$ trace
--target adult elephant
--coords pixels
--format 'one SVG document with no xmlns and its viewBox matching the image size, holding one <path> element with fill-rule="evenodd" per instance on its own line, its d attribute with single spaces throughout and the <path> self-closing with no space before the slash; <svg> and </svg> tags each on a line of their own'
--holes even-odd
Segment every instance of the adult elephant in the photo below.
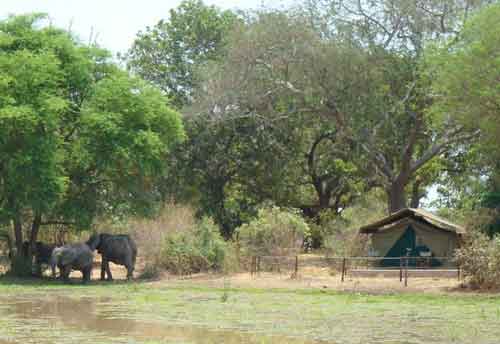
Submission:
<svg viewBox="0 0 500 344">
<path fill-rule="evenodd" d="M 56 246 L 52 244 L 46 244 L 42 242 L 38 241 L 35 244 L 35 249 L 33 253 L 35 257 L 36 273 L 38 276 L 42 276 L 42 265 L 50 265 L 51 256 L 53 251 Z M 23 252 L 24 256 L 28 256 L 29 250 L 29 242 L 25 241 L 23 244 Z"/>
<path fill-rule="evenodd" d="M 95 248 L 89 246 L 85 243 L 80 243 L 76 244 L 70 244 L 55 248 L 52 252 L 50 263 L 54 279 L 56 275 L 56 265 L 60 271 L 60 278 L 68 283 L 71 270 L 77 270 L 82 272 L 82 277 L 83 283 L 89 282 L 91 278 L 92 267 L 93 263 L 93 251 Z"/>
<path fill-rule="evenodd" d="M 125 266 L 127 270 L 127 279 L 131 279 L 134 271 L 137 253 L 137 248 L 135 242 L 129 235 L 123 234 L 114 235 L 105 233 L 96 234 L 91 237 L 87 243 L 90 247 L 95 247 L 102 258 L 101 267 L 101 280 L 112 280 L 112 275 L 109 266 L 109 262 L 112 262 L 116 264 Z"/>
</svg>

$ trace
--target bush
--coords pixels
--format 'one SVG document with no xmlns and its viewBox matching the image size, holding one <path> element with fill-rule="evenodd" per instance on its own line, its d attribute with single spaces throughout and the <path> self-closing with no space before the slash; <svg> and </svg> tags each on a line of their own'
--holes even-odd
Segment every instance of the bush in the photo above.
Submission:
<svg viewBox="0 0 500 344">
<path fill-rule="evenodd" d="M 359 199 L 351 206 L 347 208 L 342 212 L 342 216 L 334 215 L 325 213 L 322 219 L 322 231 L 324 235 L 323 247 L 328 255 L 339 256 L 366 256 L 368 253 L 368 248 L 370 243 L 368 235 L 360 235 L 358 231 L 361 226 L 374 222 L 387 215 L 386 208 L 386 204 L 383 197 L 378 190 L 373 190 Z"/>
<path fill-rule="evenodd" d="M 129 219 L 127 224 L 120 226 L 110 223 L 103 222 L 99 224 L 98 230 L 107 232 L 120 233 L 127 232 L 132 235 L 136 242 L 138 247 L 139 261 L 144 261 L 144 267 L 140 277 L 149 279 L 158 277 L 162 269 L 161 262 L 161 253 L 165 240 L 169 237 L 181 232 L 189 231 L 196 223 L 194 211 L 191 207 L 179 204 L 171 203 L 166 203 L 156 218 L 148 219 L 141 218 L 133 219 Z"/>
<path fill-rule="evenodd" d="M 464 277 L 468 278 L 471 287 L 476 288 L 496 288 L 500 287 L 500 239 L 499 235 L 490 240 L 487 235 L 477 230 L 467 237 L 462 248 L 458 249 L 455 254 L 456 259 L 463 273 Z"/>
<path fill-rule="evenodd" d="M 284 209 L 274 206 L 273 207 L 260 209 L 257 218 L 248 223 L 239 227 L 236 231 L 242 252 L 245 256 L 286 255 L 291 253 L 295 253 L 304 246 L 304 241 L 307 241 L 310 235 L 310 230 L 308 225 L 296 210 Z"/>
<path fill-rule="evenodd" d="M 218 228 L 210 218 L 204 218 L 192 228 L 192 229 L 167 236 L 162 244 L 160 256 L 160 265 L 175 274 L 185 274 L 209 270 L 220 271 L 223 269 L 226 256 L 227 244 L 221 236 Z"/>
</svg>

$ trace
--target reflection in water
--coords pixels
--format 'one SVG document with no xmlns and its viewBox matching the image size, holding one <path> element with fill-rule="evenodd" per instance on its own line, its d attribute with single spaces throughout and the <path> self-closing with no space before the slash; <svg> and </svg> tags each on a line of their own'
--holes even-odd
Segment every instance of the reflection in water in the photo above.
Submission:
<svg viewBox="0 0 500 344">
<path fill-rule="evenodd" d="M 205 328 L 167 325 L 144 322 L 123 318 L 128 315 L 128 310 L 115 308 L 107 299 L 81 298 L 77 300 L 65 297 L 44 299 L 30 298 L 0 299 L 0 317 L 7 315 L 15 317 L 27 330 L 42 321 L 49 327 L 51 337 L 44 338 L 40 331 L 30 331 L 22 333 L 15 333 L 13 340 L 0 338 L 0 344 L 7 344 L 23 342 L 31 338 L 28 342 L 41 342 L 49 343 L 60 340 L 54 338 L 53 330 L 64 336 L 59 327 L 79 332 L 83 336 L 90 340 L 97 334 L 100 342 L 104 340 L 131 343 L 146 340 L 175 343 L 276 343 L 313 343 L 311 342 L 287 338 L 258 336 L 239 331 L 213 331 Z M 33 335 L 37 336 L 36 341 L 34 341 Z"/>
</svg>

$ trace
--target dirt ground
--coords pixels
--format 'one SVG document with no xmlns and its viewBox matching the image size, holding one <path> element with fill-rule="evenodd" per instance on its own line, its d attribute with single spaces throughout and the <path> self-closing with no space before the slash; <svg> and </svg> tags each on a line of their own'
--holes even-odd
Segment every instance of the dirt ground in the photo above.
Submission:
<svg viewBox="0 0 500 344">
<path fill-rule="evenodd" d="M 248 273 L 239 273 L 226 276 L 211 274 L 199 274 L 183 277 L 165 275 L 160 279 L 152 283 L 157 286 L 178 286 L 187 285 L 191 286 L 196 285 L 203 287 L 223 288 L 228 287 L 233 288 L 280 289 L 319 289 L 326 290 L 375 294 L 408 293 L 422 292 L 427 293 L 446 294 L 460 292 L 461 288 L 461 283 L 457 279 L 445 278 L 419 278 L 409 279 L 407 288 L 399 279 L 383 277 L 372 277 L 346 278 L 343 283 L 338 276 L 299 276 L 296 278 L 292 278 L 288 275 L 272 273 L 262 273 L 253 276 Z"/>
<path fill-rule="evenodd" d="M 267 289 L 271 288 L 280 289 L 319 289 L 344 292 L 355 292 L 375 294 L 408 293 L 422 292 L 424 293 L 445 294 L 464 292 L 463 282 L 459 281 L 455 273 L 435 272 L 432 277 L 415 277 L 410 273 L 408 279 L 408 286 L 405 287 L 404 282 L 400 282 L 399 271 L 393 271 L 387 275 L 370 274 L 366 276 L 357 276 L 354 272 L 349 272 L 342 283 L 340 273 L 331 271 L 328 267 L 315 264 L 311 264 L 301 267 L 298 275 L 294 277 L 293 270 L 285 269 L 279 272 L 261 272 L 252 275 L 248 272 L 235 273 L 227 275 L 211 273 L 202 273 L 185 276 L 172 275 L 164 272 L 159 279 L 150 282 L 153 286 L 160 287 L 177 286 L 196 286 L 214 288 L 246 288 Z M 115 280 L 126 280 L 126 271 L 125 267 L 110 263 L 110 268 Z M 100 261 L 96 260 L 91 278 L 97 281 L 100 277 Z M 141 274 L 144 264 L 139 258 L 134 275 L 136 279 Z M 71 277 L 80 278 L 81 274 L 73 271 Z"/>
<path fill-rule="evenodd" d="M 234 273 L 227 275 L 211 273 L 202 273 L 185 276 L 180 276 L 163 273 L 161 277 L 153 281 L 148 281 L 153 287 L 168 287 L 196 286 L 212 288 L 244 288 L 267 289 L 271 288 L 278 289 L 317 289 L 344 292 L 355 292 L 374 294 L 410 293 L 424 293 L 445 294 L 462 293 L 466 291 L 463 287 L 463 281 L 459 281 L 454 273 L 442 273 L 436 270 L 432 277 L 414 277 L 410 272 L 407 287 L 399 279 L 399 271 L 393 271 L 389 274 L 383 275 L 370 273 L 366 276 L 359 276 L 353 272 L 349 272 L 345 278 L 344 282 L 341 281 L 340 273 L 331 271 L 328 267 L 313 264 L 301 267 L 298 275 L 294 277 L 293 270 L 285 269 L 279 272 L 262 272 L 252 275 L 247 272 Z M 126 267 L 110 263 L 110 267 L 115 280 L 126 280 Z M 100 260 L 95 260 L 91 279 L 100 280 Z M 138 278 L 142 271 L 144 264 L 139 258 L 133 277 Z M 81 278 L 81 272 L 73 271 L 71 277 L 77 279 Z M 46 270 L 44 275 L 49 275 L 50 271 Z"/>
</svg>

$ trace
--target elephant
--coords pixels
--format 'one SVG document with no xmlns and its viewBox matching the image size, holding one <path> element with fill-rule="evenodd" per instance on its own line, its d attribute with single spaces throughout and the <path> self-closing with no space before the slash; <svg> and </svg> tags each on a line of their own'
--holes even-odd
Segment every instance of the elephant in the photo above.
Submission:
<svg viewBox="0 0 500 344">
<path fill-rule="evenodd" d="M 50 244 L 46 244 L 42 242 L 38 241 L 35 244 L 35 249 L 33 253 L 35 257 L 35 263 L 37 271 L 36 273 L 38 276 L 42 276 L 42 264 L 50 265 L 50 261 L 52 253 L 56 245 Z M 25 241 L 23 244 L 23 255 L 28 257 L 29 247 L 29 242 Z"/>
<path fill-rule="evenodd" d="M 77 243 L 54 248 L 51 256 L 50 263 L 54 279 L 56 275 L 56 266 L 60 269 L 60 278 L 67 282 L 69 281 L 69 275 L 72 269 L 81 271 L 83 276 L 82 281 L 85 283 L 90 281 L 93 263 L 93 251 L 95 248 L 89 246 L 85 243 Z"/>
<path fill-rule="evenodd" d="M 133 276 L 137 253 L 137 248 L 135 242 L 129 235 L 123 234 L 114 235 L 110 234 L 102 233 L 100 234 L 94 234 L 87 243 L 90 247 L 95 247 L 102 258 L 101 267 L 101 280 L 105 280 L 107 274 L 107 279 L 111 281 L 113 278 L 109 266 L 109 262 L 125 266 L 127 269 L 127 279 L 131 279 Z"/>
</svg>

